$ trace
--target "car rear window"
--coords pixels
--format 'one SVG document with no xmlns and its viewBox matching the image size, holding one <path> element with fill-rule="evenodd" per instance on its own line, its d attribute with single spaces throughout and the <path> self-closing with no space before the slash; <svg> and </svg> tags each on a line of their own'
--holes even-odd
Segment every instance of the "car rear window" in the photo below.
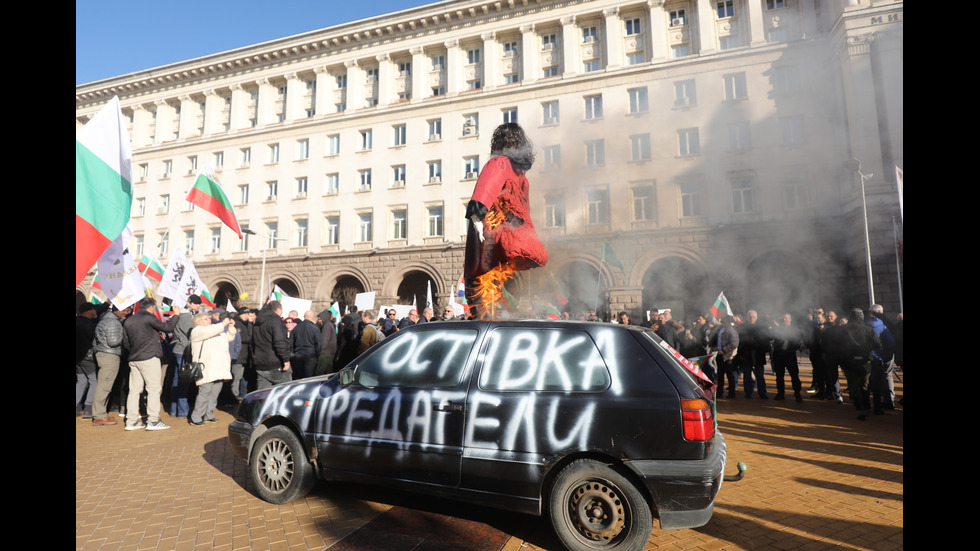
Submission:
<svg viewBox="0 0 980 551">
<path fill-rule="evenodd" d="M 610 383 L 608 368 L 590 335 L 584 331 L 557 329 L 498 328 L 491 333 L 479 381 L 480 388 L 485 390 L 544 391 L 598 391 L 606 389 Z"/>
</svg>

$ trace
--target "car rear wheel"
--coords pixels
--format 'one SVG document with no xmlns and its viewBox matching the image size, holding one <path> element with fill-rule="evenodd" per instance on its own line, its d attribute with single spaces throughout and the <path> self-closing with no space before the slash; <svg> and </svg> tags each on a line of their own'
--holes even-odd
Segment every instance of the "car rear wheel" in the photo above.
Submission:
<svg viewBox="0 0 980 551">
<path fill-rule="evenodd" d="M 649 506 L 643 496 L 629 480 L 605 464 L 594 460 L 579 459 L 564 467 L 555 480 L 551 490 L 549 510 L 552 524 L 560 540 L 571 551 L 611 550 L 624 551 L 642 550 L 649 539 L 652 529 L 652 516 Z"/>
<path fill-rule="evenodd" d="M 259 497 L 274 504 L 283 504 L 302 497 L 309 493 L 316 483 L 316 477 L 312 467 L 299 440 L 293 432 L 284 426 L 278 426 L 269 429 L 260 436 L 253 447 L 249 468 L 250 475 Z"/>
</svg>

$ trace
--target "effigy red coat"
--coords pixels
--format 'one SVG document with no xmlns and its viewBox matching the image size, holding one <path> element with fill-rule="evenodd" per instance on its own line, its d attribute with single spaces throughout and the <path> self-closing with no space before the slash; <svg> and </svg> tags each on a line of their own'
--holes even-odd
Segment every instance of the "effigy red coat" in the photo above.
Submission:
<svg viewBox="0 0 980 551">
<path fill-rule="evenodd" d="M 468 217 L 475 212 L 485 221 L 495 213 L 503 214 L 504 222 L 494 228 L 484 227 L 484 241 L 480 241 L 477 229 L 470 223 L 468 229 L 464 275 L 468 280 L 483 274 L 501 264 L 509 262 L 518 271 L 544 266 L 548 259 L 547 251 L 537 236 L 535 228 L 531 220 L 529 205 L 529 186 L 527 178 L 514 170 L 510 161 L 506 156 L 498 156 L 490 159 L 483 167 L 473 193 L 467 212 Z"/>
</svg>

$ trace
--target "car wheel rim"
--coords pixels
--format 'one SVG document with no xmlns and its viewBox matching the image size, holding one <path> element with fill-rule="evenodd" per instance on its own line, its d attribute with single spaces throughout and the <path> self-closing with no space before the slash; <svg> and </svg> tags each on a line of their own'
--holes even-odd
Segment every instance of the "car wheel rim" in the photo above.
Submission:
<svg viewBox="0 0 980 551">
<path fill-rule="evenodd" d="M 264 487 L 273 492 L 280 492 L 286 489 L 291 483 L 294 472 L 294 463 L 292 453 L 285 441 L 278 439 L 273 439 L 266 443 L 259 454 L 259 480 Z"/>
<path fill-rule="evenodd" d="M 568 503 L 569 507 L 569 518 L 579 536 L 595 544 L 612 543 L 623 533 L 627 525 L 627 506 L 618 489 L 607 482 L 599 480 L 589 480 L 572 489 Z"/>
</svg>

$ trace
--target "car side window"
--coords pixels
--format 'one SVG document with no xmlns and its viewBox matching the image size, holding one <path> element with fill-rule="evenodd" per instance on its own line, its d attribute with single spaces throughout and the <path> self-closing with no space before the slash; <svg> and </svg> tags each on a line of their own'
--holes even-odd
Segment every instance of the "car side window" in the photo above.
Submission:
<svg viewBox="0 0 980 551">
<path fill-rule="evenodd" d="M 609 371 L 595 343 L 587 332 L 561 329 L 542 329 L 534 330 L 511 328 L 500 328 L 492 332 L 480 376 L 480 388 L 485 390 L 580 391 L 598 391 L 607 388 L 610 383 Z"/>
<path fill-rule="evenodd" d="M 458 385 L 470 350 L 478 335 L 477 330 L 458 330 L 449 331 L 435 329 L 396 333 L 373 353 L 358 364 L 355 371 L 354 379 L 357 384 L 368 387 L 402 387 L 425 388 L 454 387 Z"/>
</svg>

